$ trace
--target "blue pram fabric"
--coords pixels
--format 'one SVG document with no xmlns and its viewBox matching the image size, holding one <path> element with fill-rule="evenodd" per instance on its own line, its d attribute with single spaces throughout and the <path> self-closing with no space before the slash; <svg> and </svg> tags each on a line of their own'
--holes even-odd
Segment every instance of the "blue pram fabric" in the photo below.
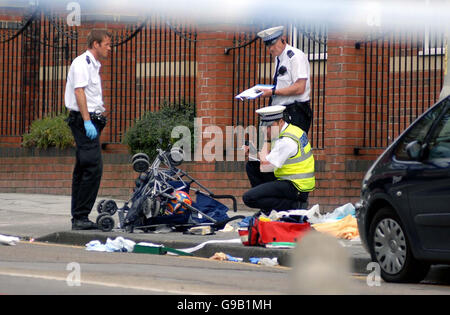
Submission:
<svg viewBox="0 0 450 315">
<path fill-rule="evenodd" d="M 196 202 L 192 205 L 205 214 L 209 216 L 219 222 L 224 221 L 229 219 L 227 212 L 229 209 L 224 205 L 216 200 L 205 194 L 197 190 L 196 195 Z M 196 218 L 195 220 L 199 223 L 211 222 L 204 218 Z"/>
<path fill-rule="evenodd" d="M 191 205 L 195 208 L 199 210 L 206 215 L 212 218 L 218 222 L 224 221 L 229 219 L 228 212 L 229 208 L 201 191 L 196 191 L 196 201 Z M 164 215 L 151 218 L 146 220 L 145 225 L 151 225 L 164 224 L 171 225 L 194 224 L 211 223 L 211 221 L 193 211 L 186 211 L 181 214 Z M 169 183 L 175 190 L 179 190 L 185 183 L 181 182 L 171 182 Z M 188 184 L 184 189 L 181 189 L 182 190 L 189 194 L 190 188 Z"/>
</svg>

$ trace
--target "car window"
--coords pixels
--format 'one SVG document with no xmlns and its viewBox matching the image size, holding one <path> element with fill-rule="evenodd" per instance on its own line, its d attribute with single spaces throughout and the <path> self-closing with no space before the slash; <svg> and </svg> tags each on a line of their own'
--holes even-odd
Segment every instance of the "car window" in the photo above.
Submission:
<svg viewBox="0 0 450 315">
<path fill-rule="evenodd" d="M 443 159 L 450 158 L 450 109 L 447 110 L 442 119 L 437 123 L 436 130 L 429 143 L 429 154 L 428 159 L 432 160 L 435 159 Z"/>
<path fill-rule="evenodd" d="M 416 140 L 420 142 L 424 141 L 433 123 L 439 116 L 443 110 L 446 107 L 447 101 L 443 101 L 432 109 L 418 121 L 414 125 L 406 134 L 405 133 L 397 146 L 394 154 L 397 160 L 408 161 L 411 160 L 406 151 L 406 146 L 411 142 Z"/>
</svg>

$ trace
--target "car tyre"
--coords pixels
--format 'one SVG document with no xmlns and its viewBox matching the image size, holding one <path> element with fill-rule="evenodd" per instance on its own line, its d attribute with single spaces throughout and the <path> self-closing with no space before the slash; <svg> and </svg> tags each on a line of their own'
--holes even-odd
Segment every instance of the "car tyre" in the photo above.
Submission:
<svg viewBox="0 0 450 315">
<path fill-rule="evenodd" d="M 370 226 L 368 238 L 368 242 L 372 261 L 377 262 L 380 266 L 381 276 L 386 282 L 417 283 L 424 279 L 430 269 L 430 265 L 424 262 L 419 261 L 415 259 L 412 253 L 410 242 L 401 221 L 392 209 L 388 208 L 381 208 L 375 215 Z"/>
</svg>

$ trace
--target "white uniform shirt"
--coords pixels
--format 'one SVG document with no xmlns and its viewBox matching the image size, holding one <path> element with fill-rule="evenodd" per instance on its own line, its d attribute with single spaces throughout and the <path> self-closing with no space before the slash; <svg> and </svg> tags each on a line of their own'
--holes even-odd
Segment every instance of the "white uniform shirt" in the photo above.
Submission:
<svg viewBox="0 0 450 315">
<path fill-rule="evenodd" d="M 70 110 L 79 111 L 79 109 L 75 94 L 75 88 L 84 88 L 86 96 L 88 111 L 91 113 L 101 111 L 99 112 L 104 112 L 102 92 L 101 79 L 99 74 L 101 66 L 100 62 L 95 59 L 91 52 L 87 51 L 86 52 L 74 59 L 69 70 L 66 86 L 65 95 L 65 106 Z"/>
<path fill-rule="evenodd" d="M 283 137 L 276 140 L 274 145 L 270 152 L 266 157 L 266 160 L 270 162 L 271 167 L 265 167 L 263 171 L 268 172 L 274 171 L 275 168 L 280 168 L 283 166 L 287 159 L 296 155 L 298 151 L 298 146 L 297 142 L 292 139 L 288 137 Z M 286 122 L 280 131 L 284 131 L 288 126 Z"/>
<path fill-rule="evenodd" d="M 303 102 L 310 100 L 310 66 L 306 55 L 302 51 L 287 44 L 284 51 L 278 57 L 280 60 L 278 71 L 282 67 L 286 67 L 286 72 L 283 74 L 278 74 L 276 90 L 293 85 L 298 79 L 306 79 L 306 84 L 304 93 L 300 95 L 284 96 L 277 95 L 273 96 L 272 105 L 290 105 L 296 101 Z M 275 57 L 275 64 L 277 62 Z"/>
</svg>

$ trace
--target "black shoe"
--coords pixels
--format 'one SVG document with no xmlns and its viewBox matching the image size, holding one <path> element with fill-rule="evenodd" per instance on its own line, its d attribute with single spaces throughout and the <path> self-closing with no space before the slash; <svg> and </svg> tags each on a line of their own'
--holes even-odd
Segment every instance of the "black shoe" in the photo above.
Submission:
<svg viewBox="0 0 450 315">
<path fill-rule="evenodd" d="M 81 219 L 77 220 L 73 219 L 72 222 L 72 230 L 89 230 L 98 229 L 98 225 L 86 218 L 85 219 Z"/>
</svg>

